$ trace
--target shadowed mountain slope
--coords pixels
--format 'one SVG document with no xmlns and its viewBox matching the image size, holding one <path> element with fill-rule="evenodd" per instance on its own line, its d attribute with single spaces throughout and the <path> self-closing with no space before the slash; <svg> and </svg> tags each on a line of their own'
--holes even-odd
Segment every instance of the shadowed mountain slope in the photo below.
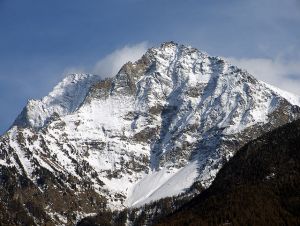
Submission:
<svg viewBox="0 0 300 226">
<path fill-rule="evenodd" d="M 249 143 L 236 153 L 236 155 L 220 170 L 211 186 L 184 206 L 177 212 L 161 221 L 160 226 L 165 225 L 255 225 L 300 225 L 300 122 L 299 120 L 283 126 Z"/>
</svg>

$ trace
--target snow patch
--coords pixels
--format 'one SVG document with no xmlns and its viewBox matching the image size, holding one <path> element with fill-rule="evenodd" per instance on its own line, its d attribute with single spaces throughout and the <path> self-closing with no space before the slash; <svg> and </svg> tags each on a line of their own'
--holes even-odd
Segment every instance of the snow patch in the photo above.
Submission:
<svg viewBox="0 0 300 226">
<path fill-rule="evenodd" d="M 198 174 L 197 169 L 197 161 L 189 163 L 184 167 L 180 169 L 169 168 L 165 167 L 157 171 L 153 171 L 150 173 L 145 175 L 138 183 L 134 185 L 130 192 L 128 197 L 125 202 L 125 205 L 131 207 L 136 207 L 141 206 L 152 201 L 158 200 L 165 197 L 169 197 L 177 195 L 183 192 L 193 184 Z"/>
</svg>

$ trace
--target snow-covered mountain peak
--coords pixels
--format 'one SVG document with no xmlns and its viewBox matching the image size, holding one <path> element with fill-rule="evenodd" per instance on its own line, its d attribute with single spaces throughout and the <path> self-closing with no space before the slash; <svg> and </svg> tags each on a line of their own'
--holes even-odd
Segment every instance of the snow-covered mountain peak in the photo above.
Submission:
<svg viewBox="0 0 300 226">
<path fill-rule="evenodd" d="M 164 87 L 164 96 L 175 85 L 181 85 L 177 82 L 192 84 L 198 82 L 207 83 L 211 76 L 218 76 L 224 73 L 228 70 L 229 64 L 225 62 L 222 58 L 209 56 L 205 53 L 201 52 L 194 48 L 178 44 L 171 41 L 163 43 L 159 47 L 155 47 L 148 50 L 141 59 L 133 63 L 129 62 L 125 64 L 114 78 L 105 80 L 111 80 L 113 85 L 110 91 L 110 95 L 130 93 L 134 94 L 140 83 L 143 83 L 146 79 L 149 83 L 149 76 L 157 77 L 165 83 L 169 83 L 168 87 Z M 29 100 L 27 106 L 23 109 L 22 113 L 18 116 L 13 125 L 16 125 L 24 127 L 29 126 L 35 128 L 41 128 L 49 121 L 54 113 L 60 116 L 66 115 L 75 111 L 83 102 L 88 94 L 90 88 L 98 82 L 101 83 L 101 77 L 96 75 L 86 74 L 72 74 L 67 76 L 46 96 L 40 100 Z M 147 88 L 155 92 L 156 88 Z M 236 67 L 231 66 L 231 69 L 237 70 Z M 178 79 L 171 75 L 177 74 Z M 174 83 L 175 79 L 179 81 Z"/>
</svg>

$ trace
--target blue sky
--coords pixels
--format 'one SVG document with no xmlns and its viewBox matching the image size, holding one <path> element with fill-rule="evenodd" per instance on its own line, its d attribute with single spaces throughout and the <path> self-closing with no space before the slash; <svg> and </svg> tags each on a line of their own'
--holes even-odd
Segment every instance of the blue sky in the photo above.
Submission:
<svg viewBox="0 0 300 226">
<path fill-rule="evenodd" d="M 0 133 L 6 130 L 24 106 L 29 98 L 40 98 L 48 93 L 54 85 L 62 79 L 65 73 L 76 71 L 94 72 L 120 53 L 125 60 L 148 47 L 170 40 L 191 45 L 212 55 L 224 56 L 233 62 L 255 74 L 258 78 L 300 95 L 300 46 L 300 0 L 254 0 L 250 1 L 242 0 L 228 0 L 224 1 L 200 0 L 92 0 L 85 1 L 81 0 L 0 0 Z"/>
</svg>

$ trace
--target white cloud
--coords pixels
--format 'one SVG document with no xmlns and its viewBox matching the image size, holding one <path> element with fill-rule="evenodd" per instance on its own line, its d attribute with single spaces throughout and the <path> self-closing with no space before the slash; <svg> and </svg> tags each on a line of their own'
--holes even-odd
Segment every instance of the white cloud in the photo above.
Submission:
<svg viewBox="0 0 300 226">
<path fill-rule="evenodd" d="M 115 76 L 124 64 L 130 61 L 134 62 L 139 59 L 146 52 L 149 47 L 148 41 L 135 44 L 131 45 L 125 45 L 124 47 L 115 50 L 109 54 L 99 60 L 91 67 L 82 66 L 78 67 L 69 67 L 64 70 L 62 74 L 63 77 L 68 74 L 79 73 L 90 73 L 100 75 L 102 78 Z"/>
<path fill-rule="evenodd" d="M 258 58 L 245 58 L 241 59 L 233 58 L 228 58 L 226 59 L 234 65 L 239 67 L 247 70 L 247 71 L 258 79 L 287 91 L 300 95 L 300 61 L 288 61 L 290 62 L 285 61 L 281 58 L 276 59 Z"/>
<path fill-rule="evenodd" d="M 106 77 L 111 77 L 115 75 L 120 69 L 123 65 L 129 61 L 133 62 L 139 59 L 146 51 L 148 47 L 148 43 L 146 42 L 142 42 L 137 44 L 131 45 L 127 45 L 120 49 L 118 49 L 101 59 L 97 62 L 92 72 L 101 76 Z"/>
</svg>

